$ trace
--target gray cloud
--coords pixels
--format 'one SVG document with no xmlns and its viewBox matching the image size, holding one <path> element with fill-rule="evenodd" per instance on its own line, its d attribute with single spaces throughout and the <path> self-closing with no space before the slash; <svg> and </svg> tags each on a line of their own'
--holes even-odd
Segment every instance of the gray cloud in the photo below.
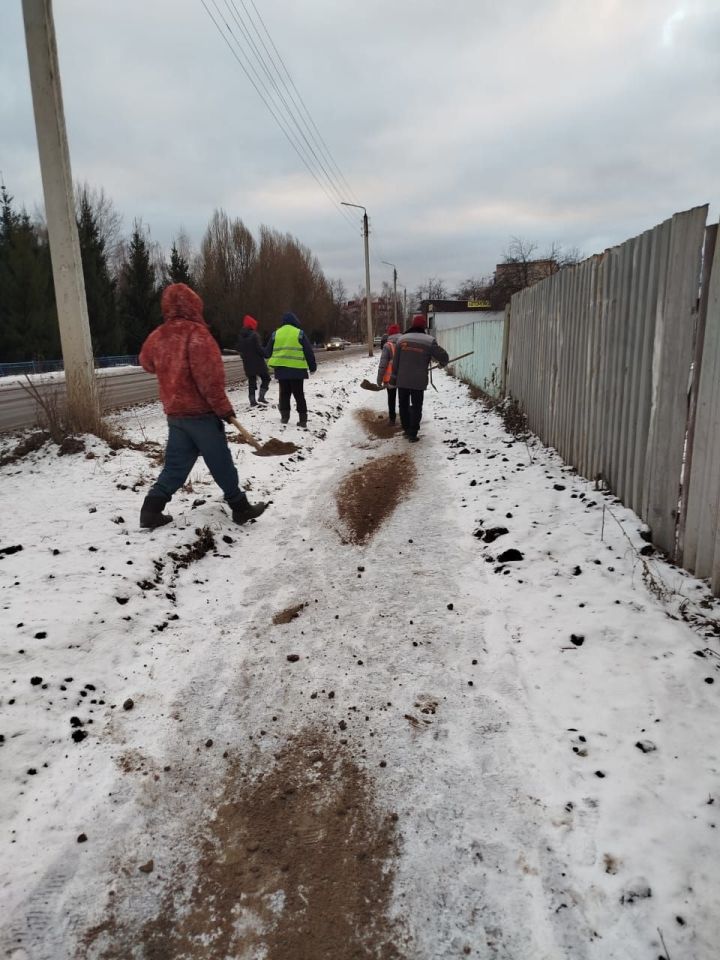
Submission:
<svg viewBox="0 0 720 960">
<path fill-rule="evenodd" d="M 307 1 L 302 4 L 255 0 L 339 166 L 371 216 L 374 286 L 390 275 L 379 259 L 392 260 L 409 289 L 431 274 L 454 282 L 491 271 L 511 235 L 521 235 L 545 245 L 553 240 L 591 252 L 635 234 L 681 209 L 709 200 L 717 217 L 717 159 L 720 142 L 720 6 L 713 0 L 599 0 L 591 5 L 571 0 L 520 0 L 503 4 L 483 0 Z M 197 244 L 214 207 L 221 206 L 256 230 L 261 223 L 294 233 L 317 253 L 326 272 L 354 289 L 364 279 L 359 216 L 349 225 L 327 199 L 278 130 L 197 0 L 97 4 L 87 0 L 66 0 L 55 11 L 74 176 L 106 189 L 129 224 L 140 215 L 164 245 L 182 225 Z M 0 168 L 12 193 L 31 208 L 41 195 L 19 4 L 1 4 L 0 17 L 4 54 L 0 70 Z"/>
</svg>

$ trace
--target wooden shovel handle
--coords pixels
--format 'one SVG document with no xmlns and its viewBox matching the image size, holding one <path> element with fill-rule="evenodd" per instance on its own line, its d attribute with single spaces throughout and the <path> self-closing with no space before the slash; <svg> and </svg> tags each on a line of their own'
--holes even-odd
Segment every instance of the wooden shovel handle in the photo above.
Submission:
<svg viewBox="0 0 720 960">
<path fill-rule="evenodd" d="M 238 430 L 238 432 L 244 441 L 253 446 L 257 450 L 261 449 L 261 445 L 257 439 L 234 417 L 230 419 L 230 423 Z"/>
</svg>

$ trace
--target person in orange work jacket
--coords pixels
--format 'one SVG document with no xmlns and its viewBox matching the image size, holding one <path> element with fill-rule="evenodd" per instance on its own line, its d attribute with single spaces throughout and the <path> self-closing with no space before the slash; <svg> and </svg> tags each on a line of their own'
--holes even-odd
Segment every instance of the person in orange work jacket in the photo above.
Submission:
<svg viewBox="0 0 720 960">
<path fill-rule="evenodd" d="M 392 368 L 396 347 L 401 331 L 397 324 L 392 324 L 388 328 L 386 337 L 383 344 L 378 370 L 377 379 L 378 386 L 386 385 L 387 391 L 389 423 L 394 424 L 396 420 L 396 403 L 397 389 L 391 384 Z"/>
</svg>

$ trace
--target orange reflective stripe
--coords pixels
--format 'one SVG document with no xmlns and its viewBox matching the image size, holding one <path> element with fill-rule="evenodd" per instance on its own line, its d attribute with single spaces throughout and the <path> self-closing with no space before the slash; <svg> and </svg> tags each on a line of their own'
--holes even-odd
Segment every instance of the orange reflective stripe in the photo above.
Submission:
<svg viewBox="0 0 720 960">
<path fill-rule="evenodd" d="M 383 377 L 383 383 L 386 384 L 390 382 L 392 375 L 392 369 L 396 344 L 393 342 L 388 340 L 385 345 L 390 347 L 390 358 Z"/>
</svg>

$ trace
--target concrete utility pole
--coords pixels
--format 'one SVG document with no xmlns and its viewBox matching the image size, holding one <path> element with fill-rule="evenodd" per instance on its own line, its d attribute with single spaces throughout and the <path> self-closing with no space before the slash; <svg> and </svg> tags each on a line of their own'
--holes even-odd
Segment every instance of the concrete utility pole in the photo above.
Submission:
<svg viewBox="0 0 720 960">
<path fill-rule="evenodd" d="M 368 219 L 366 209 L 363 205 L 349 203 L 340 201 L 342 205 L 358 208 L 363 210 L 363 228 L 366 282 L 366 302 L 367 320 L 368 354 L 371 358 L 374 354 L 373 344 L 374 336 L 372 314 L 372 306 L 370 288 L 369 247 L 369 239 Z"/>
<path fill-rule="evenodd" d="M 394 306 L 393 317 L 394 317 L 393 321 L 396 326 L 397 324 L 397 269 L 395 265 L 387 261 L 381 261 L 386 265 L 393 266 L 393 281 L 394 297 L 393 302 Z"/>
<path fill-rule="evenodd" d="M 51 0 L 22 0 L 25 34 L 53 274 L 64 366 L 69 421 L 76 430 L 96 430 L 100 414 L 75 209 L 69 153 L 66 132 Z"/>
</svg>

